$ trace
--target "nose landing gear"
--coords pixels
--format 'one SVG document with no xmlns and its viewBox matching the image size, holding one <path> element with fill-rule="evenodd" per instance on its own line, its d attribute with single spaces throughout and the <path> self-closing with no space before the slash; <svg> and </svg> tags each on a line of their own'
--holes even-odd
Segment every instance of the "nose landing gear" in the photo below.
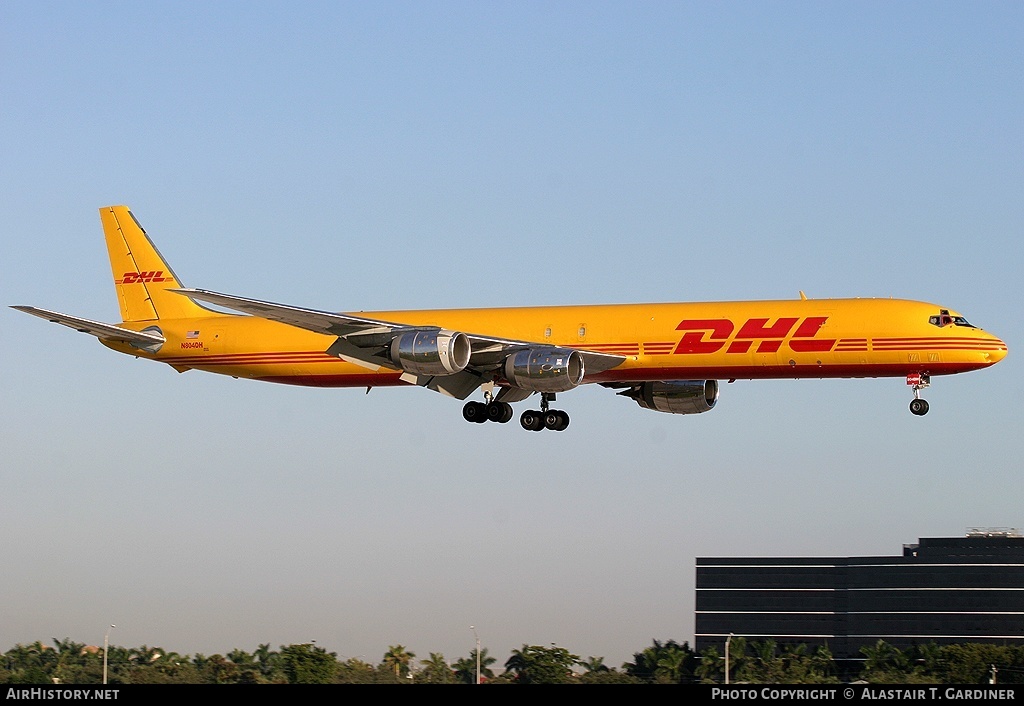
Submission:
<svg viewBox="0 0 1024 706">
<path fill-rule="evenodd" d="M 921 390 L 930 386 L 930 379 L 929 375 L 920 373 L 912 373 L 907 375 L 907 385 L 912 386 L 915 398 L 911 401 L 909 406 L 911 413 L 917 416 L 924 416 L 929 410 L 929 406 L 928 402 L 920 397 Z"/>
</svg>

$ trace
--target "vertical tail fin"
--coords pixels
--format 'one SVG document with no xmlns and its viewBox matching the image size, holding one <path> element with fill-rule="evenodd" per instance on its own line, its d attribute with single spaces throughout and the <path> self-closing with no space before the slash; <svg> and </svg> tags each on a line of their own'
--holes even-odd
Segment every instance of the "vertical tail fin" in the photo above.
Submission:
<svg viewBox="0 0 1024 706">
<path fill-rule="evenodd" d="M 160 319 L 185 318 L 217 315 L 216 313 L 199 306 L 188 298 L 170 291 L 181 287 L 180 282 L 127 206 L 110 206 L 99 209 L 106 242 L 116 291 L 123 321 L 147 321 Z"/>
</svg>

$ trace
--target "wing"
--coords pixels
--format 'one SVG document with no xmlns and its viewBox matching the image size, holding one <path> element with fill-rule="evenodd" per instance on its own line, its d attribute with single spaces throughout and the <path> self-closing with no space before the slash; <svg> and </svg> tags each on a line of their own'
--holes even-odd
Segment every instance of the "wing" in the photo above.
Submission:
<svg viewBox="0 0 1024 706">
<path fill-rule="evenodd" d="M 491 381 L 509 355 L 518 351 L 538 348 L 542 345 L 535 342 L 506 339 L 468 332 L 445 331 L 438 327 L 412 326 L 408 324 L 290 306 L 198 289 L 173 290 L 190 298 L 315 332 L 336 336 L 336 340 L 326 351 L 331 355 L 371 369 L 385 368 L 404 371 L 403 380 L 461 399 L 465 398 L 484 383 Z M 410 369 L 396 363 L 390 353 L 394 341 L 406 334 L 435 334 L 440 337 L 465 337 L 470 347 L 468 362 L 454 372 Z M 586 373 L 598 373 L 615 367 L 624 361 L 625 357 L 584 350 L 574 349 L 583 360 Z M 521 392 L 510 390 L 503 397 L 508 400 L 524 399 L 535 390 L 526 389 Z"/>
<path fill-rule="evenodd" d="M 154 331 L 134 331 L 110 324 L 106 324 L 68 315 L 28 306 L 12 306 L 11 308 L 72 328 L 80 332 L 90 334 L 102 340 L 124 342 L 145 350 L 157 348 L 165 342 L 165 337 Z"/>
</svg>

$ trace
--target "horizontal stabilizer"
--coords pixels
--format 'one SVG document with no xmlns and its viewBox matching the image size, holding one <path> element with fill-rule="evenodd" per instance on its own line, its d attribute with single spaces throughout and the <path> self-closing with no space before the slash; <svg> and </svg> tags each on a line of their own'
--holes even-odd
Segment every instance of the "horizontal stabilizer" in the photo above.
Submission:
<svg viewBox="0 0 1024 706">
<path fill-rule="evenodd" d="M 141 348 L 149 346 L 159 346 L 165 342 L 165 338 L 161 335 L 153 332 L 135 331 L 108 324 L 28 306 L 12 306 L 11 308 L 69 327 L 83 333 L 88 333 L 102 340 L 123 342 L 136 345 Z"/>
</svg>

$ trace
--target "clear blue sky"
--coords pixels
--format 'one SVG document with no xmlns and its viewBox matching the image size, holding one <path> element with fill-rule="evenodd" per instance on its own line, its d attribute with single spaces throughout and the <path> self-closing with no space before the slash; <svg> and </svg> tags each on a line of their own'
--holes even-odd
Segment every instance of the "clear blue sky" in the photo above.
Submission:
<svg viewBox="0 0 1024 706">
<path fill-rule="evenodd" d="M 389 645 L 465 658 L 474 646 L 471 624 L 499 664 L 523 644 L 555 644 L 616 667 L 656 639 L 693 640 L 694 558 L 702 555 L 890 555 L 921 536 L 957 536 L 971 526 L 1021 526 L 1024 148 L 1024 5 L 1014 2 L 954 3 L 683 2 L 93 3 L 7 1 L 0 5 L 1 304 L 29 304 L 111 322 L 118 317 L 96 209 L 116 202 L 130 205 L 186 285 L 333 310 L 770 298 L 892 296 L 939 302 L 1005 339 L 1012 352 L 997 369 L 933 381 L 927 418 L 912 417 L 903 379 L 741 382 L 726 386 L 714 411 L 695 417 L 659 415 L 602 389 L 582 389 L 558 399 L 574 420 L 567 433 L 530 434 L 513 425 L 466 425 L 458 402 L 421 390 L 307 390 L 187 373 L 114 354 L 90 338 L 5 308 L 0 315 L 0 648 L 57 637 L 97 644 L 111 622 L 114 642 L 204 653 L 313 640 L 343 656 L 378 661 Z"/>
</svg>

